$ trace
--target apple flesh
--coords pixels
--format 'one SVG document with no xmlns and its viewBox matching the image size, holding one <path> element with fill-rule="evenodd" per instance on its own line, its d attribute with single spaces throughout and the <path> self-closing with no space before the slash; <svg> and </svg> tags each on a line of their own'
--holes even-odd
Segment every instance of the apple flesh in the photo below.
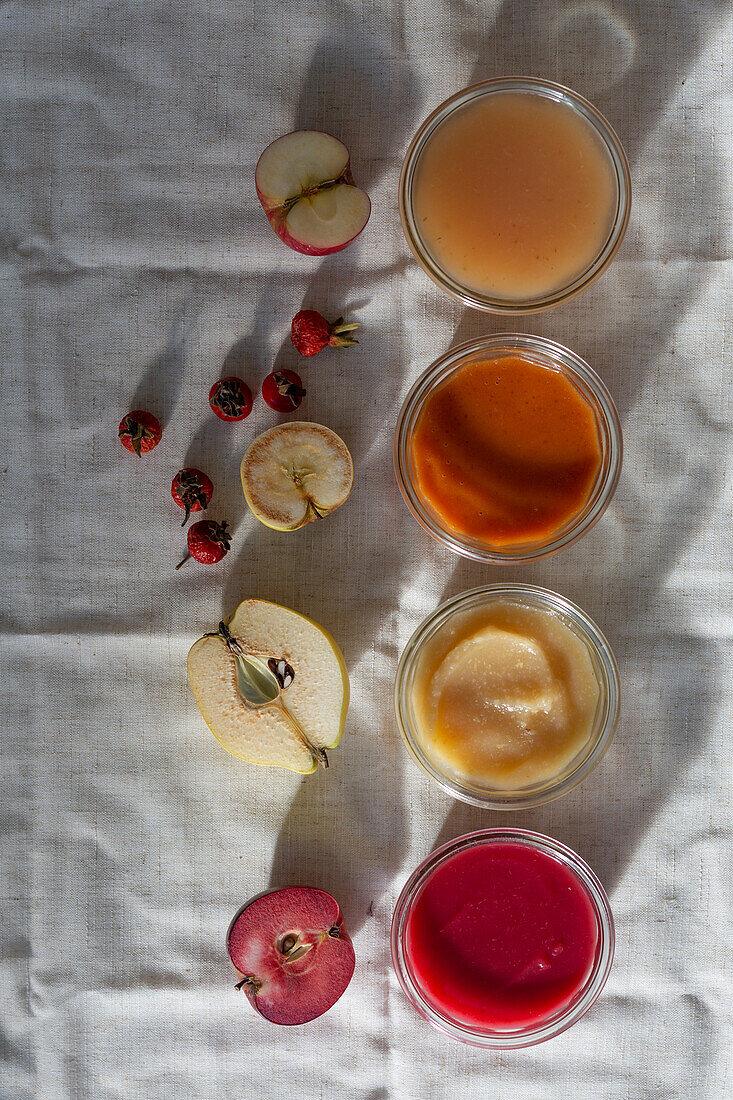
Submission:
<svg viewBox="0 0 733 1100">
<path fill-rule="evenodd" d="M 268 429 L 254 440 L 243 457 L 240 472 L 245 499 L 255 516 L 267 526 L 279 531 L 294 531 L 333 512 L 347 500 L 353 485 L 353 464 L 351 456 L 343 440 L 329 428 L 312 422 L 291 421 Z"/>
<path fill-rule="evenodd" d="M 255 179 L 257 194 L 272 228 L 281 240 L 292 249 L 303 254 L 321 256 L 342 250 L 359 235 L 367 223 L 372 208 L 367 193 L 354 185 L 347 148 L 341 141 L 323 132 L 311 130 L 297 130 L 276 139 L 262 153 L 256 166 Z"/>
<path fill-rule="evenodd" d="M 256 1012 L 271 1022 L 282 1025 L 296 1025 L 314 1020 L 333 1006 L 349 985 L 355 966 L 355 955 L 351 940 L 345 929 L 339 905 L 331 895 L 321 889 L 306 887 L 291 887 L 267 892 L 251 900 L 235 916 L 227 934 L 227 950 L 232 963 L 242 977 L 236 988 L 244 991 Z"/>
</svg>

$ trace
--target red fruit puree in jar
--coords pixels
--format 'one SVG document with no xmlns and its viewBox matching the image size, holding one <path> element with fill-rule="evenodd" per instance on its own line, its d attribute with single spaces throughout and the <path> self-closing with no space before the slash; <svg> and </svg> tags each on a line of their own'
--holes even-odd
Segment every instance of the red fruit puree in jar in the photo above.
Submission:
<svg viewBox="0 0 733 1100">
<path fill-rule="evenodd" d="M 459 1023 L 489 1030 L 512 1030 L 538 1024 L 567 1005 L 588 980 L 594 961 L 599 936 L 593 904 L 577 877 L 554 858 L 516 842 L 479 844 L 457 853 L 435 869 L 417 895 L 407 922 L 405 946 L 413 976 L 426 999 L 439 1011 Z"/>
</svg>

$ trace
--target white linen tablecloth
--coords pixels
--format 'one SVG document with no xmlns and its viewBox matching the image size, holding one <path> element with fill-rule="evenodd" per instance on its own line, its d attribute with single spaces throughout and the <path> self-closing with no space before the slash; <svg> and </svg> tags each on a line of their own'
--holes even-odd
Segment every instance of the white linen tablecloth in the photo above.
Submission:
<svg viewBox="0 0 733 1100">
<path fill-rule="evenodd" d="M 239 1100 L 242 1096 L 427 1100 L 440 1097 L 621 1100 L 731 1098 L 731 712 L 725 696 L 730 619 L 729 383 L 731 130 L 729 5 L 722 0 L 622 2 L 289 0 L 8 0 L 0 5 L 0 352 L 5 367 L 2 410 L 4 779 L 2 869 L 3 1098 L 10 1100 Z M 620 132 L 633 167 L 634 207 L 627 239 L 609 271 L 583 296 L 549 313 L 508 322 L 462 308 L 439 293 L 412 261 L 399 228 L 396 193 L 400 160 L 416 126 L 444 97 L 475 79 L 518 72 L 561 80 L 592 99 Z M 513 327 L 550 336 L 576 349 L 603 375 L 618 403 L 625 431 L 625 465 L 615 500 L 603 520 L 575 548 L 533 567 L 502 570 L 460 560 L 430 541 L 405 510 L 394 480 L 391 453 L 396 412 L 411 382 L 454 341 Z M 542 810 L 502 817 L 456 804 L 414 768 L 396 734 L 390 694 L 398 655 L 414 628 L 445 596 L 496 579 L 520 579 L 552 586 L 585 607 L 609 636 L 622 668 L 624 714 L 612 752 L 581 788 Z M 450 1042 L 420 1019 L 403 997 L 389 964 L 388 931 L 394 902 L 411 869 L 438 843 L 471 828 L 509 822 L 546 831 L 580 851 L 608 887 L 617 922 L 617 961 L 602 999 L 572 1031 L 533 1050 L 493 1055 Z M 345 735 L 328 772 L 306 777 L 250 766 L 227 755 L 205 729 L 186 682 L 187 648 L 245 595 L 288 604 L 322 622 L 342 644 L 354 692 Z M 361 320 L 360 346 L 306 363 L 304 417 L 329 424 L 347 440 L 357 465 L 354 495 L 338 513 L 292 536 L 266 530 L 245 510 L 237 466 L 248 441 L 278 418 L 260 401 L 243 425 L 223 426 L 208 410 L 207 391 L 224 366 L 257 386 L 275 364 L 298 367 L 288 323 L 301 304 Z M 340 898 L 359 958 L 353 985 L 330 1013 L 304 1028 L 282 1029 L 257 1019 L 234 988 L 223 936 L 238 905 L 271 882 L 320 884 Z M 350 146 L 355 177 L 373 196 L 372 221 L 353 247 L 323 260 L 295 255 L 272 235 L 253 191 L 257 155 L 276 135 L 304 125 L 332 131 Z M 173 568 L 185 548 L 180 515 L 168 495 L 173 473 L 200 464 L 217 484 L 210 514 L 234 525 L 233 551 L 220 566 Z M 164 421 L 163 443 L 141 462 L 121 450 L 115 431 L 122 414 L 146 406 Z"/>
</svg>

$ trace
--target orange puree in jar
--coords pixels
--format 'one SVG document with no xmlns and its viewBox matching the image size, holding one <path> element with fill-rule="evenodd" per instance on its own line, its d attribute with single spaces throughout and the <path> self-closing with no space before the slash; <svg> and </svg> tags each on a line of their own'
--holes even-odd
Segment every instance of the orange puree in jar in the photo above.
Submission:
<svg viewBox="0 0 733 1100">
<path fill-rule="evenodd" d="M 593 408 L 563 374 L 517 354 L 463 364 L 427 397 L 410 441 L 417 488 L 424 501 L 453 532 L 498 546 L 541 541 L 551 536 L 581 512 L 592 491 L 601 465 L 601 446 Z"/>
</svg>

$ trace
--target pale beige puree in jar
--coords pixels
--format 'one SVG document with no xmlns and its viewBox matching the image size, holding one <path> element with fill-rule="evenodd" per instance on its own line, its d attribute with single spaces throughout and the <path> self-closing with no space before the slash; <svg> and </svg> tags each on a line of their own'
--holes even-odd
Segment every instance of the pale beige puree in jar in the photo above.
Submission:
<svg viewBox="0 0 733 1100">
<path fill-rule="evenodd" d="M 522 300 L 548 294 L 580 277 L 602 251 L 612 229 L 617 201 L 617 187 L 611 157 L 591 123 L 567 104 L 532 93 L 507 91 L 488 95 L 455 109 L 430 137 L 418 161 L 412 199 L 415 222 L 424 245 L 444 271 L 471 291 Z"/>
<path fill-rule="evenodd" d="M 499 599 L 452 617 L 421 648 L 413 685 L 413 706 L 425 750 L 453 776 L 497 789 L 512 790 L 553 779 L 566 769 L 590 741 L 600 696 L 600 686 L 587 644 L 560 617 L 551 611 Z"/>
</svg>

